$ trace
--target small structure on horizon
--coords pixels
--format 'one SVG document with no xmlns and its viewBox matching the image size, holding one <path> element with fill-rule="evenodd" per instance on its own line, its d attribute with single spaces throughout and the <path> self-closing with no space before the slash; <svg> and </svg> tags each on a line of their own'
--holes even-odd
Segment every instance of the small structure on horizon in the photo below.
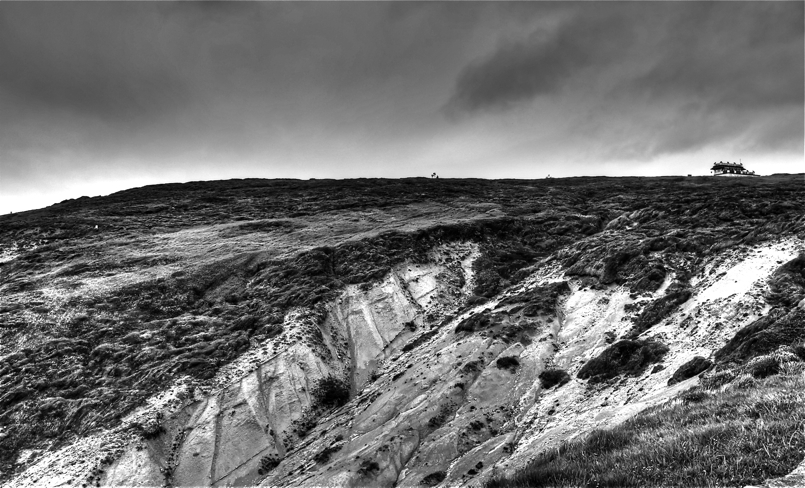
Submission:
<svg viewBox="0 0 805 488">
<path fill-rule="evenodd" d="M 737 163 L 733 163 L 720 161 L 715 163 L 711 169 L 713 176 L 757 176 L 754 171 L 749 171 L 743 166 L 741 162 Z"/>
</svg>

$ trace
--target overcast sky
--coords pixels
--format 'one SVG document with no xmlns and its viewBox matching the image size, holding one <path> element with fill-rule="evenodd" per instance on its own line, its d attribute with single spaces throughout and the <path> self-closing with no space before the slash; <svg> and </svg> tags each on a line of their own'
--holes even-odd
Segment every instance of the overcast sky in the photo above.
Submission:
<svg viewBox="0 0 805 488">
<path fill-rule="evenodd" d="M 67 198 L 98 195 L 152 183 L 247 177 L 337 178 L 426 176 L 436 171 L 441 177 L 540 178 L 551 176 L 707 174 L 714 160 L 739 160 L 760 174 L 804 172 L 803 2 L 671 2 L 395 3 L 236 3 L 0 2 L 0 213 L 43 207 Z"/>
</svg>

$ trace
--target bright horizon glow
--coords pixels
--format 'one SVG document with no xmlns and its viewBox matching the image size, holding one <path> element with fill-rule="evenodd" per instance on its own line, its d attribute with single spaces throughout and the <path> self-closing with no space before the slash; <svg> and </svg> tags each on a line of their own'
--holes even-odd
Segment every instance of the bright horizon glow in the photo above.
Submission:
<svg viewBox="0 0 805 488">
<path fill-rule="evenodd" d="M 392 179 L 422 177 L 430 177 L 430 172 L 425 171 L 420 174 L 366 175 L 339 176 L 332 174 L 295 174 L 257 175 L 235 170 L 229 174 L 215 175 L 201 173 L 195 177 L 184 175 L 177 175 L 172 179 L 154 175 L 122 178 L 116 180 L 99 178 L 95 181 L 76 181 L 24 193 L 0 193 L 0 215 L 44 208 L 69 199 L 75 199 L 85 196 L 93 197 L 104 196 L 129 189 L 162 184 L 254 178 L 261 179 L 296 179 L 300 180 L 319 179 L 345 180 L 359 178 L 379 178 Z M 653 166 L 631 166 L 635 171 L 631 174 L 619 174 L 609 171 L 623 168 L 617 162 L 603 165 L 603 171 L 593 174 L 565 174 L 560 171 L 552 174 L 534 175 L 497 174 L 492 176 L 482 174 L 468 175 L 454 175 L 447 173 L 438 173 L 440 178 L 459 179 L 463 178 L 536 180 L 545 178 L 549 175 L 553 178 L 568 178 L 589 176 L 598 177 L 657 177 L 680 176 L 711 176 L 710 167 L 714 161 L 728 161 L 728 159 L 712 159 L 707 165 L 685 164 L 677 158 L 669 158 L 669 167 L 679 168 L 679 172 L 669 172 L 665 174 L 653 174 Z M 790 170 L 798 165 L 796 160 L 785 162 L 777 160 L 764 162 L 762 167 L 757 163 L 743 163 L 746 168 L 760 176 L 766 176 L 774 174 L 805 174 L 805 167 L 802 171 Z M 492 167 L 485 173 L 497 173 Z M 731 163 L 739 160 L 729 159 Z"/>
</svg>

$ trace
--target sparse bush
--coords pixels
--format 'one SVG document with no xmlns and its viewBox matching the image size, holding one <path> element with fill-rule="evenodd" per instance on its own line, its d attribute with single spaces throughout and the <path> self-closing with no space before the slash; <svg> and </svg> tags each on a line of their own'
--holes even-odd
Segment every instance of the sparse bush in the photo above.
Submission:
<svg viewBox="0 0 805 488">
<path fill-rule="evenodd" d="M 692 294 L 692 290 L 680 284 L 676 284 L 671 286 L 663 297 L 655 300 L 646 306 L 634 322 L 634 326 L 627 337 L 631 339 L 637 338 L 641 334 L 664 319 L 680 305 L 688 300 Z"/>
<path fill-rule="evenodd" d="M 148 440 L 156 438 L 165 433 L 164 427 L 158 422 L 149 422 L 141 426 L 141 435 L 143 439 Z"/>
<path fill-rule="evenodd" d="M 314 461 L 319 464 L 325 464 L 330 461 L 332 455 L 340 450 L 342 446 L 337 445 L 335 446 L 330 446 L 317 453 L 313 458 Z"/>
<path fill-rule="evenodd" d="M 772 356 L 761 356 L 754 359 L 747 363 L 746 367 L 750 374 L 755 378 L 765 378 L 769 376 L 778 374 L 780 371 L 780 363 L 778 359 Z"/>
<path fill-rule="evenodd" d="M 805 320 L 805 309 L 795 309 L 788 311 L 778 309 L 771 312 L 738 331 L 722 348 L 715 353 L 716 362 L 723 363 L 731 362 L 741 364 L 754 357 L 772 353 L 782 346 L 796 344 L 805 338 L 805 328 L 801 327 Z"/>
<path fill-rule="evenodd" d="M 589 379 L 590 383 L 598 383 L 624 374 L 635 376 L 642 374 L 649 365 L 661 361 L 670 348 L 659 342 L 651 340 L 620 340 L 607 348 L 598 356 L 588 361 L 579 371 L 578 378 L 583 379 Z"/>
<path fill-rule="evenodd" d="M 424 477 L 421 482 L 422 485 L 430 487 L 435 486 L 442 482 L 446 477 L 446 472 L 442 471 L 437 471 L 432 473 L 431 473 Z"/>
<path fill-rule="evenodd" d="M 435 329 L 424 333 L 412 340 L 407 343 L 402 349 L 403 352 L 407 352 L 412 350 L 431 339 L 433 337 L 438 333 L 438 329 Z"/>
<path fill-rule="evenodd" d="M 430 418 L 427 425 L 431 429 L 435 430 L 445 424 L 449 417 L 453 415 L 457 408 L 457 406 L 451 402 L 449 402 L 441 405 L 435 416 Z"/>
<path fill-rule="evenodd" d="M 279 465 L 281 460 L 280 461 L 279 457 L 275 454 L 263 456 L 260 460 L 260 467 L 258 470 L 258 474 L 262 476 L 267 474 Z"/>
<path fill-rule="evenodd" d="M 498 307 L 519 304 L 526 304 L 522 310 L 525 316 L 532 317 L 542 313 L 554 313 L 557 304 L 560 298 L 570 292 L 570 288 L 567 281 L 562 281 L 545 284 L 541 286 L 537 286 L 527 291 L 505 298 L 499 303 Z"/>
<path fill-rule="evenodd" d="M 693 377 L 707 370 L 712 366 L 712 362 L 701 356 L 696 356 L 679 367 L 668 381 L 669 386 Z"/>
<path fill-rule="evenodd" d="M 470 316 L 459 323 L 455 330 L 456 333 L 467 332 L 473 332 L 489 328 L 493 322 L 491 314 L 488 310 L 471 316 Z"/>
<path fill-rule="evenodd" d="M 478 420 L 477 420 L 470 422 L 469 427 L 472 429 L 476 431 L 481 430 L 485 425 L 484 423 Z"/>
<path fill-rule="evenodd" d="M 516 372 L 520 365 L 519 358 L 512 356 L 508 356 L 496 359 L 496 367 L 499 369 L 505 369 L 512 373 Z"/>
<path fill-rule="evenodd" d="M 378 472 L 380 468 L 379 464 L 377 462 L 368 460 L 363 460 L 357 472 L 363 476 L 369 476 L 374 474 Z"/>
<path fill-rule="evenodd" d="M 350 393 L 350 385 L 344 380 L 339 379 L 332 376 L 328 376 L 321 379 L 311 391 L 317 405 L 330 409 L 339 407 L 345 404 L 349 401 Z"/>
<path fill-rule="evenodd" d="M 462 373 L 469 374 L 471 375 L 480 371 L 484 368 L 484 364 L 482 360 L 473 360 L 475 361 L 470 361 L 465 364 L 461 369 Z"/>
<path fill-rule="evenodd" d="M 344 405 L 349 401 L 350 393 L 350 385 L 345 381 L 332 376 L 327 376 L 320 379 L 311 390 L 312 403 L 300 418 L 294 422 L 294 431 L 298 437 L 303 438 L 316 426 L 319 418 L 325 411 L 334 409 Z"/>
<path fill-rule="evenodd" d="M 540 373 L 538 377 L 541 382 L 543 388 L 549 389 L 555 386 L 561 386 L 570 381 L 570 376 L 565 370 L 559 369 L 546 369 Z"/>
<path fill-rule="evenodd" d="M 801 252 L 797 257 L 779 267 L 768 281 L 769 286 L 766 296 L 768 302 L 774 305 L 781 305 L 787 307 L 792 307 L 805 297 L 805 252 Z"/>
</svg>

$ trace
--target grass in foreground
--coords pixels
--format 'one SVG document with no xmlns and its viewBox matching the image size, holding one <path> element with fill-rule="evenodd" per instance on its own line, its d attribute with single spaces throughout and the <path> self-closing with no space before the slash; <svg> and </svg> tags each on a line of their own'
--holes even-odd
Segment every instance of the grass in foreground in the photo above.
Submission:
<svg viewBox="0 0 805 488">
<path fill-rule="evenodd" d="M 513 477 L 492 480 L 486 487 L 547 487 L 576 486 L 595 487 L 618 486 L 744 486 L 787 474 L 802 460 L 805 447 L 805 378 L 801 373 L 741 382 L 716 391 L 697 388 L 670 402 L 648 410 L 615 428 L 593 431 L 587 439 L 568 443 L 555 450 L 540 454 L 530 465 Z"/>
</svg>

